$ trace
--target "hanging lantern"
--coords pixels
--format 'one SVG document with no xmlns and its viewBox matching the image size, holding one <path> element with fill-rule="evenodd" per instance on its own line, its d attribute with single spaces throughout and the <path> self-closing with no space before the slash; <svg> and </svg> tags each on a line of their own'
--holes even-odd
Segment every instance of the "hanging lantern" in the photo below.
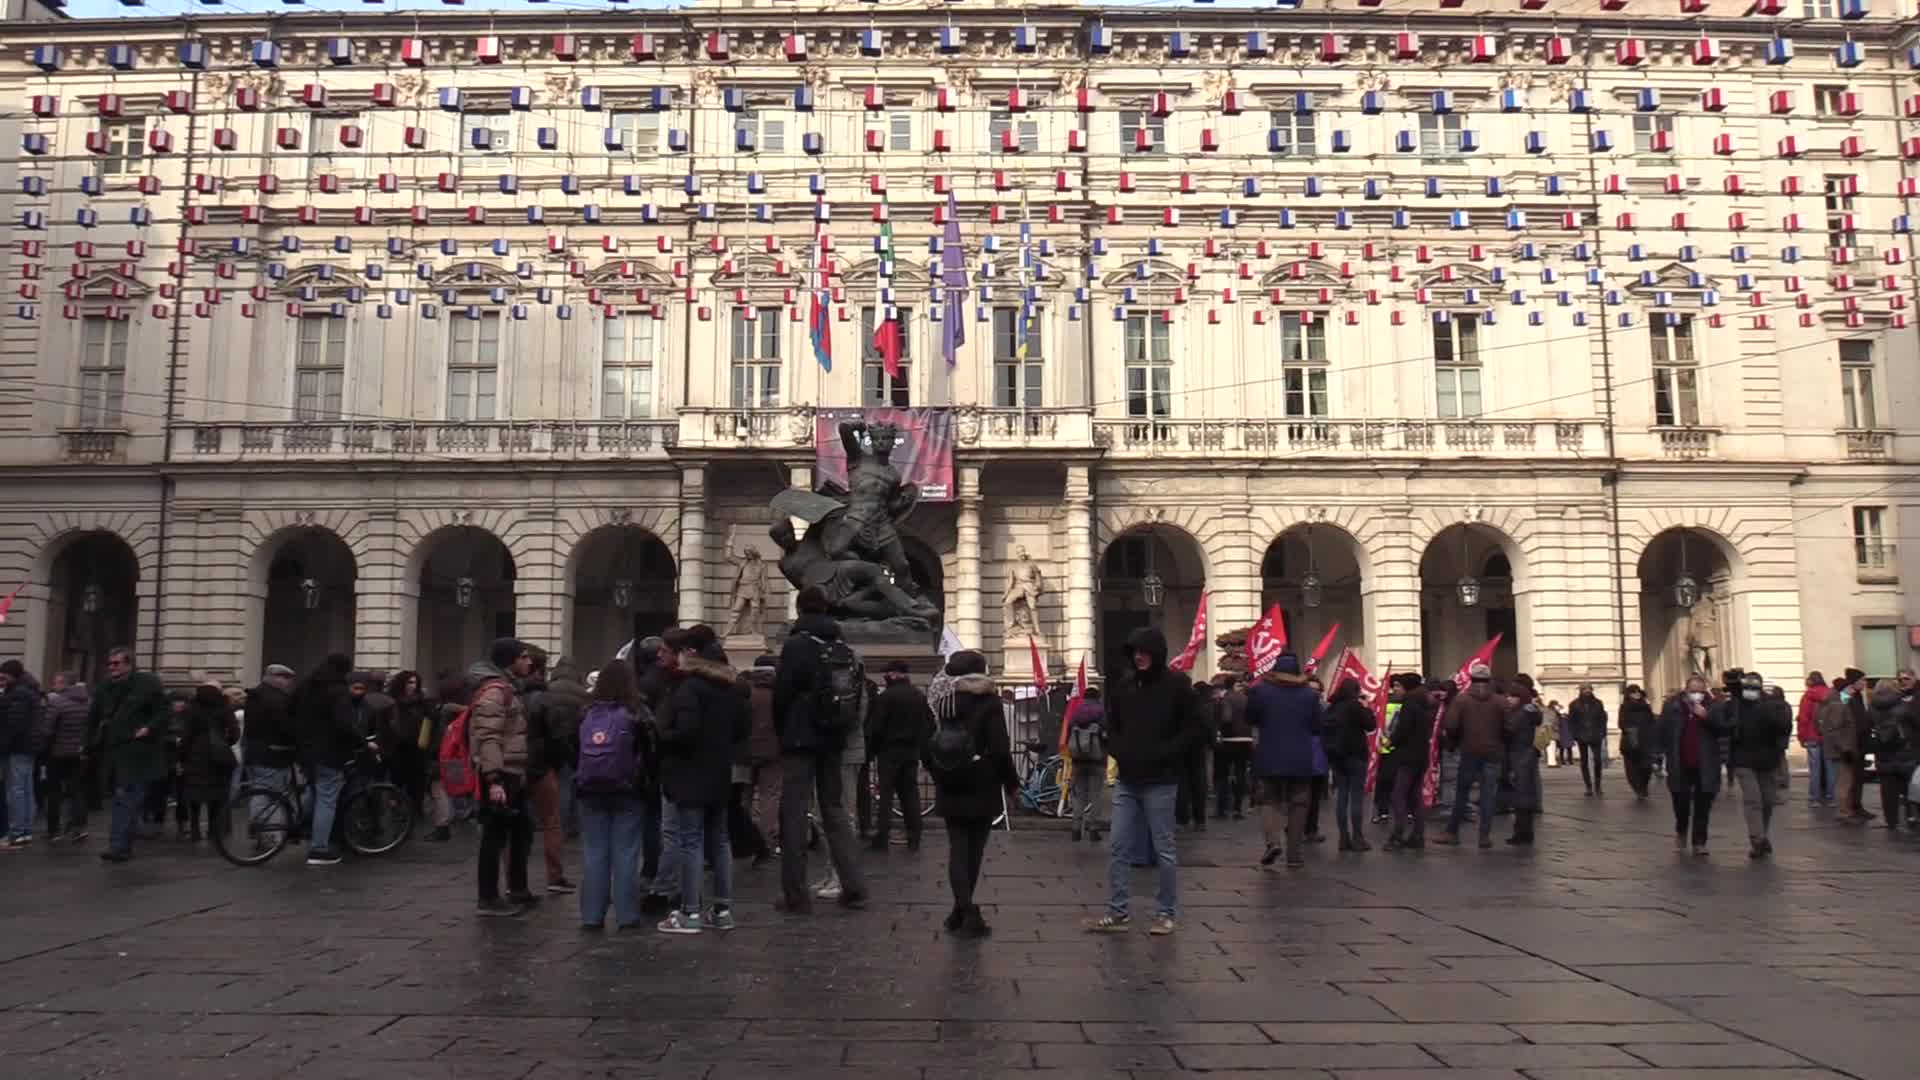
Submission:
<svg viewBox="0 0 1920 1080">
<path fill-rule="evenodd" d="M 1323 595 L 1321 578 L 1315 571 L 1309 570 L 1302 578 L 1300 584 L 1300 593 L 1303 606 L 1310 608 L 1316 608 L 1321 606 Z"/>
<path fill-rule="evenodd" d="M 1481 598 L 1481 586 L 1477 579 L 1469 575 L 1459 579 L 1456 586 L 1458 596 L 1461 606 L 1470 608 L 1478 606 Z"/>
<path fill-rule="evenodd" d="M 1165 590 L 1164 581 L 1156 571 L 1150 568 L 1141 581 L 1143 598 L 1150 609 L 1160 609 L 1164 600 Z"/>
<path fill-rule="evenodd" d="M 455 601 L 457 606 L 464 609 L 471 607 L 474 599 L 476 583 L 471 577 L 462 576 L 455 581 Z"/>
<path fill-rule="evenodd" d="M 321 588 L 318 581 L 310 577 L 302 580 L 299 585 L 302 596 L 303 604 L 306 610 L 314 610 L 318 608 L 321 595 Z"/>
<path fill-rule="evenodd" d="M 89 584 L 82 589 L 80 600 L 81 611 L 89 615 L 97 614 L 102 606 L 102 591 L 97 584 Z"/>
<path fill-rule="evenodd" d="M 624 610 L 631 606 L 634 582 L 630 579 L 622 578 L 613 581 L 612 600 L 615 607 Z"/>
<path fill-rule="evenodd" d="M 1682 609 L 1691 609 L 1699 600 L 1699 588 L 1694 578 L 1683 570 L 1675 580 L 1673 586 L 1673 598 L 1676 606 Z"/>
</svg>

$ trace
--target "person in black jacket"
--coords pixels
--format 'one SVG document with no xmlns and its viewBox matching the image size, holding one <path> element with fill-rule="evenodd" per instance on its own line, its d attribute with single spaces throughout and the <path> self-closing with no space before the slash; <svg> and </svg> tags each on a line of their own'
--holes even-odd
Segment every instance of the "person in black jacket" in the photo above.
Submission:
<svg viewBox="0 0 1920 1080">
<path fill-rule="evenodd" d="M 909 851 L 919 851 L 922 835 L 918 785 L 918 766 L 925 744 L 933 729 L 933 716 L 924 694 L 912 684 L 908 664 L 897 659 L 888 665 L 885 674 L 886 687 L 875 697 L 867 722 L 867 752 L 874 760 L 877 773 L 878 804 L 872 850 L 884 853 L 888 847 L 894 798 L 899 798 Z"/>
<path fill-rule="evenodd" d="M 261 682 L 248 692 L 244 710 L 243 740 L 244 784 L 269 784 L 284 791 L 290 785 L 290 769 L 298 758 L 299 739 L 294 720 L 292 692 L 296 673 L 284 665 L 272 664 L 265 669 Z M 265 807 L 255 807 L 255 813 L 265 813 Z"/>
<path fill-rule="evenodd" d="M 1113 794 L 1108 913 L 1086 924 L 1090 932 L 1123 933 L 1130 929 L 1128 879 L 1135 852 L 1149 849 L 1158 867 L 1157 911 L 1149 932 L 1160 936 L 1174 932 L 1177 912 L 1178 874 L 1174 838 L 1174 806 L 1180 771 L 1193 746 L 1205 737 L 1205 729 L 1196 709 L 1193 685 L 1186 674 L 1169 670 L 1167 640 L 1157 629 L 1143 628 L 1132 633 L 1125 648 L 1130 668 L 1115 677 L 1108 696 L 1108 753 L 1117 763 L 1118 777 Z"/>
<path fill-rule="evenodd" d="M 1608 717 L 1606 707 L 1595 695 L 1591 684 L 1582 684 L 1576 697 L 1568 709 L 1568 723 L 1577 746 L 1582 777 L 1588 795 L 1603 795 L 1604 757 L 1602 748 L 1605 740 Z"/>
<path fill-rule="evenodd" d="M 1619 715 L 1620 751 L 1627 780 L 1637 799 L 1643 801 L 1648 797 L 1653 769 L 1655 745 L 1656 717 L 1643 689 L 1636 684 L 1627 686 Z"/>
<path fill-rule="evenodd" d="M 975 650 L 956 651 L 947 664 L 948 692 L 940 695 L 933 721 L 936 731 L 954 727 L 965 731 L 972 752 L 964 763 L 949 769 L 929 754 L 926 764 L 938 790 L 937 806 L 946 823 L 949 841 L 949 879 L 954 905 L 944 924 L 947 930 L 981 937 L 991 932 L 974 900 L 992 824 L 1007 804 L 1001 792 L 1018 789 L 1008 733 L 997 686 L 987 674 L 986 658 Z M 919 708 L 929 709 L 923 698 Z M 922 742 L 930 749 L 930 739 Z"/>
<path fill-rule="evenodd" d="M 841 761 L 847 735 L 820 731 L 813 712 L 833 676 L 824 659 L 841 638 L 840 626 L 829 616 L 826 592 L 814 585 L 799 591 L 795 601 L 798 615 L 778 657 L 773 692 L 773 716 L 782 756 L 781 859 L 782 897 L 778 909 L 798 915 L 812 910 L 807 884 L 808 805 L 817 796 L 824 820 L 821 824 L 836 877 L 841 886 L 840 904 L 859 908 L 866 900 L 864 880 L 854 854 Z M 865 678 L 855 665 L 855 681 Z"/>
<path fill-rule="evenodd" d="M 718 931 L 734 929 L 732 856 L 726 812 L 731 798 L 732 762 L 736 746 L 745 742 L 751 727 L 749 692 L 729 663 L 713 629 L 703 624 L 669 633 L 666 643 L 680 655 L 658 721 L 661 752 L 661 782 L 677 816 L 681 907 L 657 925 L 661 932 L 673 934 L 698 934 L 705 928 L 700 890 L 705 869 L 710 866 L 715 876 L 711 926 Z"/>
<path fill-rule="evenodd" d="M 1365 784 L 1370 756 L 1367 735 L 1376 728 L 1375 711 L 1363 701 L 1359 681 L 1348 677 L 1337 686 L 1327 707 L 1326 730 L 1322 741 L 1332 774 L 1336 795 L 1336 821 L 1340 835 L 1339 851 L 1364 852 L 1372 849 L 1365 835 Z"/>
<path fill-rule="evenodd" d="M 1385 846 L 1388 851 L 1424 849 L 1425 810 L 1422 805 L 1422 787 L 1432 762 L 1434 722 L 1454 684 L 1440 680 L 1422 682 L 1418 673 L 1401 676 L 1402 700 L 1387 733 L 1380 774 L 1392 773 L 1392 831 Z"/>
<path fill-rule="evenodd" d="M 1763 678 L 1756 672 L 1728 672 L 1729 699 L 1722 707 L 1729 714 L 1725 725 L 1730 731 L 1729 761 L 1734 782 L 1738 785 L 1750 843 L 1749 858 L 1764 859 L 1773 854 L 1769 831 L 1774 808 L 1784 801 L 1775 773 L 1784 764 L 1784 751 L 1793 733 L 1791 718 L 1765 698 Z"/>
<path fill-rule="evenodd" d="M 348 684 L 353 662 L 344 654 L 329 655 L 294 695 L 293 712 L 302 763 L 309 777 L 311 841 L 307 862 L 309 866 L 331 866 L 341 861 L 331 846 L 332 829 L 347 767 L 363 745 L 364 737 L 355 730 L 355 715 Z"/>
<path fill-rule="evenodd" d="M 186 712 L 186 725 L 179 748 L 179 763 L 190 841 L 197 843 L 202 835 L 200 822 L 201 810 L 205 808 L 208 834 L 223 828 L 226 819 L 225 805 L 235 761 L 231 746 L 239 734 L 239 723 L 218 684 L 208 683 L 197 688 Z"/>
</svg>

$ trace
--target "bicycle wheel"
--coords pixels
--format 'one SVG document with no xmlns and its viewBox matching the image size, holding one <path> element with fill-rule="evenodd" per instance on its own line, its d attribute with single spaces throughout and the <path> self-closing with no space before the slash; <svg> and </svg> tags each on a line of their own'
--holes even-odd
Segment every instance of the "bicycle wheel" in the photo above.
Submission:
<svg viewBox="0 0 1920 1080">
<path fill-rule="evenodd" d="M 1061 812 L 1061 792 L 1060 776 L 1063 766 L 1062 759 L 1056 756 L 1047 759 L 1039 764 L 1034 775 L 1029 778 L 1030 805 L 1040 816 L 1059 817 Z"/>
<path fill-rule="evenodd" d="M 414 820 L 414 811 L 409 796 L 396 785 L 379 781 L 360 787 L 348 796 L 340 811 L 342 835 L 348 847 L 358 855 L 377 855 L 389 853 L 403 845 L 410 835 Z"/>
<path fill-rule="evenodd" d="M 226 801 L 221 819 L 210 824 L 214 846 L 225 859 L 237 866 L 261 865 L 270 860 L 287 846 L 298 820 L 294 805 L 285 792 L 277 787 L 243 785 L 234 798 Z"/>
</svg>

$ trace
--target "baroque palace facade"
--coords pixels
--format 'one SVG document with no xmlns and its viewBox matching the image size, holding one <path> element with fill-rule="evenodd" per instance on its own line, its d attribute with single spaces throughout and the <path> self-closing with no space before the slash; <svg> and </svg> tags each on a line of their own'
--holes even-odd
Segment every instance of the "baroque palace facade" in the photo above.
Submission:
<svg viewBox="0 0 1920 1080">
<path fill-rule="evenodd" d="M 1914 199 L 1920 156 L 1920 93 L 1910 13 L 1848 0 L 1437 2 L 1419 10 L 1342 0 L 1295 9 L 879 4 L 700 6 L 671 11 L 343 14 L 13 22 L 0 49 L 8 308 L 1 330 L 0 587 L 19 587 L 0 644 L 38 670 L 98 668 L 104 648 L 126 639 L 166 678 L 256 679 L 264 662 L 306 665 L 339 648 L 373 669 L 459 667 L 506 631 L 594 665 L 637 631 L 732 615 L 741 552 L 769 554 L 767 499 L 814 476 L 816 422 L 825 410 L 903 406 L 951 431 L 952 490 L 907 518 L 908 556 L 951 630 L 1025 680 L 1028 648 L 1001 615 L 1020 548 L 1043 575 L 1038 638 L 1055 672 L 1108 669 L 1131 628 L 1157 624 L 1179 648 L 1205 593 L 1213 636 L 1279 604 L 1298 649 L 1332 635 L 1376 668 L 1449 670 L 1496 632 L 1502 670 L 1528 670 L 1561 698 L 1579 681 L 1671 689 L 1688 669 L 1743 663 L 1793 687 L 1806 667 L 1892 670 L 1911 661 L 1913 559 L 1897 542 L 1916 497 Z M 745 634 L 777 633 L 791 597 L 772 573 Z M 872 339 L 891 316 L 901 332 L 897 373 Z"/>
</svg>

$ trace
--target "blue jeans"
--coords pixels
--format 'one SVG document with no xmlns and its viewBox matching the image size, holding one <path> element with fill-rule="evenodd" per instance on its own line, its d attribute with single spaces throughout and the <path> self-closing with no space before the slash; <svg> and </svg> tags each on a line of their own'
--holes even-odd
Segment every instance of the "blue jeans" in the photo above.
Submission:
<svg viewBox="0 0 1920 1080">
<path fill-rule="evenodd" d="M 1367 799 L 1365 788 L 1368 760 L 1365 756 L 1333 763 L 1333 782 L 1335 787 L 1336 823 L 1342 837 L 1351 840 L 1364 839 Z"/>
<path fill-rule="evenodd" d="M 1809 766 L 1809 805 L 1814 805 L 1824 800 L 1831 800 L 1835 797 L 1836 785 L 1835 763 L 1826 757 L 1822 744 L 1814 744 L 1806 747 Z"/>
<path fill-rule="evenodd" d="M 17 839 L 30 839 L 35 815 L 34 786 L 36 755 L 15 753 L 6 756 L 6 794 L 8 810 L 8 830 L 11 837 Z"/>
<path fill-rule="evenodd" d="M 140 817 L 148 791 L 148 785 L 144 784 L 116 785 L 112 791 L 112 812 L 109 839 L 109 850 L 121 854 L 130 854 L 135 826 Z"/>
<path fill-rule="evenodd" d="M 641 919 L 637 878 L 642 846 L 643 799 L 632 797 L 591 796 L 575 801 L 581 820 L 584 854 L 579 898 L 581 925 L 602 926 L 610 903 L 617 925 L 624 928 L 638 925 Z"/>
<path fill-rule="evenodd" d="M 657 826 L 643 820 L 643 827 L 656 829 L 660 838 L 660 851 L 655 872 L 646 884 L 650 894 L 657 896 L 670 896 L 680 881 L 678 868 L 681 856 L 678 837 L 679 831 L 679 819 L 674 805 L 662 795 L 656 799 L 644 801 L 643 815 L 651 815 Z"/>
<path fill-rule="evenodd" d="M 239 770 L 242 785 L 269 787 L 290 795 L 291 769 L 249 765 Z M 258 796 L 253 796 L 248 811 L 249 824 L 256 829 L 263 827 L 276 830 L 288 827 L 291 823 L 275 820 L 267 800 Z"/>
<path fill-rule="evenodd" d="M 1120 781 L 1113 789 L 1109 878 L 1110 889 L 1109 914 L 1123 918 L 1129 914 L 1129 877 L 1135 853 L 1149 850 L 1157 865 L 1157 914 L 1171 917 L 1177 913 L 1178 867 L 1174 842 L 1177 783 L 1135 785 Z"/>
<path fill-rule="evenodd" d="M 716 908 L 731 908 L 733 887 L 732 862 L 726 803 L 710 805 L 675 805 L 679 850 L 679 867 L 682 912 L 693 916 L 701 913 L 700 891 L 703 878 L 702 855 L 712 868 L 715 881 L 713 903 Z"/>
<path fill-rule="evenodd" d="M 330 849 L 335 816 L 346 775 L 342 770 L 317 765 L 313 770 L 312 784 L 309 790 L 312 810 L 311 819 L 310 849 Z"/>
<path fill-rule="evenodd" d="M 1483 757 L 1463 752 L 1460 756 L 1454 803 L 1450 812 L 1447 831 L 1450 835 L 1456 835 L 1465 816 L 1470 793 L 1477 780 L 1479 785 L 1478 818 L 1477 822 L 1480 838 L 1485 841 L 1491 837 L 1501 764 L 1497 757 Z"/>
</svg>

